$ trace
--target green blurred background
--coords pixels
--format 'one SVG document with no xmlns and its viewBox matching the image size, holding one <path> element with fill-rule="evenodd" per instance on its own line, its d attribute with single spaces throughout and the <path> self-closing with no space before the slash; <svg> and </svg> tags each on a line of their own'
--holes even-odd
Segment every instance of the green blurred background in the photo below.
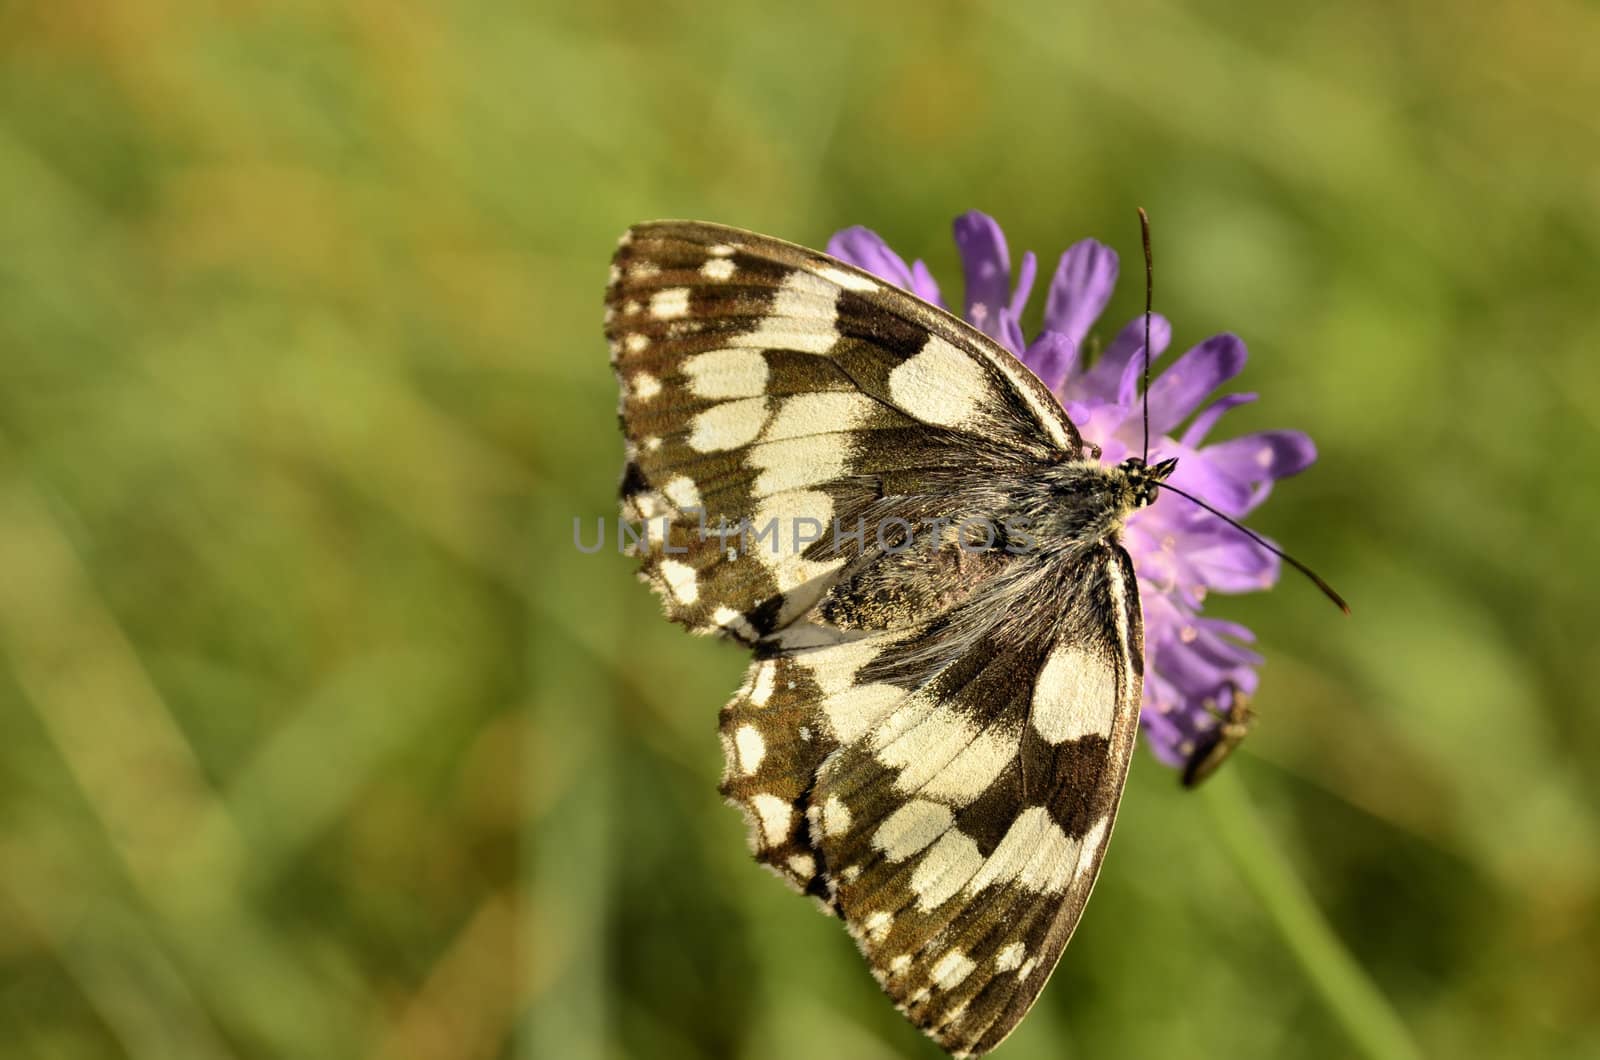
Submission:
<svg viewBox="0 0 1600 1060">
<path fill-rule="evenodd" d="M 613 513 L 621 450 L 599 309 L 612 242 L 630 222 L 669 215 L 719 220 L 818 246 L 839 226 L 868 223 L 958 288 L 950 218 L 983 207 L 1044 258 L 1093 233 L 1137 260 L 1136 204 L 1155 218 L 1159 296 L 1182 346 L 1232 328 L 1255 355 L 1237 386 L 1264 394 L 1229 426 L 1306 428 L 1323 454 L 1253 521 L 1324 571 L 1354 602 L 1346 621 L 1304 583 L 1211 607 L 1258 630 L 1267 660 L 1252 741 L 1210 787 L 1192 795 L 1141 752 L 1097 895 L 1045 998 L 1000 1056 L 1600 1056 L 1600 728 L 1594 684 L 1600 396 L 1600 12 L 1589 2 L 1219 5 L 1140 0 L 1111 14 L 1044 2 L 750 8 L 649 4 L 67 2 L 0 2 L 0 1054 L 7 1057 L 776 1058 L 936 1057 L 878 994 L 844 933 L 748 860 L 739 816 L 719 803 L 715 716 L 743 669 L 739 652 L 669 627 L 623 557 L 575 552 L 571 519 Z M 1142 293 L 1128 282 L 1106 319 L 1133 315 Z"/>
</svg>

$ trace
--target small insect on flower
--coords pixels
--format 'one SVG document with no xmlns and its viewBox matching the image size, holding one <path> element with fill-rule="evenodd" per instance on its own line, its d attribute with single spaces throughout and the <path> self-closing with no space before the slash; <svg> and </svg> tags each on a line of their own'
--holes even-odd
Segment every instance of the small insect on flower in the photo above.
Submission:
<svg viewBox="0 0 1600 1060">
<path fill-rule="evenodd" d="M 1196 739 L 1185 760 L 1181 776 L 1184 787 L 1195 787 L 1209 778 L 1244 740 L 1255 720 L 1255 714 L 1250 705 L 1250 697 L 1233 685 L 1224 690 L 1225 703 L 1211 709 L 1215 717 L 1214 724 Z"/>
<path fill-rule="evenodd" d="M 1231 521 L 1260 503 L 1274 480 L 1305 468 L 1315 454 L 1298 432 L 1273 432 L 1206 446 L 1206 434 L 1238 399 L 1220 399 L 1174 432 L 1244 361 L 1243 343 L 1229 335 L 1200 344 L 1143 391 L 1138 380 L 1171 328 L 1147 310 L 1086 367 L 1083 346 L 1116 281 L 1116 254 L 1088 240 L 1064 253 L 1046 299 L 1044 332 L 1026 345 L 1018 322 L 1037 267 L 1027 254 L 1014 291 L 1003 237 L 993 220 L 974 212 L 955 225 L 967 277 L 964 321 L 946 312 L 928 269 L 906 263 L 865 228 L 839 233 L 826 255 L 750 232 L 691 221 L 641 224 L 624 236 L 613 261 L 606 316 L 630 457 L 622 481 L 623 514 L 647 525 L 638 542 L 642 572 L 675 622 L 744 643 L 754 655 L 742 686 L 721 713 L 725 797 L 747 815 L 755 857 L 844 921 L 881 986 L 910 1020 L 956 1056 L 984 1054 L 1007 1036 L 1036 1000 L 1080 918 L 1110 838 L 1141 718 L 1158 757 L 1180 766 L 1215 721 L 1202 705 L 1224 687 L 1255 688 L 1248 630 L 1198 615 L 1207 591 L 1263 588 L 1277 578 L 1277 549 Z"/>
</svg>

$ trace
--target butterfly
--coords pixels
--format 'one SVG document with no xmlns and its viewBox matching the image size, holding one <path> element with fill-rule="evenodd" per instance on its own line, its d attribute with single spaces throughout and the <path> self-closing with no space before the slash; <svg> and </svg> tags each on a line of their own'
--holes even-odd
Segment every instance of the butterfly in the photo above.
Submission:
<svg viewBox="0 0 1600 1060">
<path fill-rule="evenodd" d="M 668 221 L 636 225 L 622 239 L 612 262 L 605 314 L 628 457 L 621 488 L 624 517 L 637 524 L 641 572 L 674 622 L 744 644 L 753 657 L 742 686 L 720 714 L 724 797 L 746 814 L 754 857 L 844 922 L 881 987 L 914 1024 L 955 1056 L 980 1056 L 1007 1038 L 1035 1002 L 1078 924 L 1106 853 L 1135 742 L 1143 679 L 1143 634 L 1135 569 L 1118 536 L 1127 514 L 1150 503 L 1175 462 L 1101 464 L 1053 395 L 1013 355 L 961 320 L 858 268 L 775 238 L 709 223 Z"/>
</svg>

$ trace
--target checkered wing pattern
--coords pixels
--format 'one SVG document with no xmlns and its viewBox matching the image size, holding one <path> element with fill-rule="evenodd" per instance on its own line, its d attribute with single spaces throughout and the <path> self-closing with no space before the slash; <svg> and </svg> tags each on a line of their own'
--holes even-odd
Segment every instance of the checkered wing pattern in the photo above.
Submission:
<svg viewBox="0 0 1600 1060">
<path fill-rule="evenodd" d="M 700 223 L 664 222 L 634 227 L 616 253 L 607 300 L 607 332 L 619 381 L 628 458 L 622 489 L 625 514 L 638 524 L 642 572 L 676 622 L 745 642 L 755 656 L 744 684 L 722 713 L 726 797 L 747 814 L 755 856 L 843 919 L 882 987 L 914 1023 L 956 1055 L 985 1053 L 1006 1036 L 1036 999 L 1080 917 L 1110 833 L 1135 737 L 1142 676 L 1142 636 L 1134 570 L 1114 536 L 1008 543 L 1009 516 L 1034 517 L 1054 502 L 1035 483 L 1083 459 L 1081 439 L 1052 396 L 1012 355 L 946 312 L 827 256 L 753 233 Z M 966 548 L 969 519 L 1001 527 L 979 550 Z"/>
</svg>

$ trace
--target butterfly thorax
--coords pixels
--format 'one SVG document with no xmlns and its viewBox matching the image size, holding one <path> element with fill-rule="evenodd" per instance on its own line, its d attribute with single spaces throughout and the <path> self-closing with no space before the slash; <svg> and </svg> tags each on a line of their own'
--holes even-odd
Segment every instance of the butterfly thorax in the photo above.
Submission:
<svg viewBox="0 0 1600 1060">
<path fill-rule="evenodd" d="M 1150 504 L 1155 500 L 1158 484 L 1170 475 L 1177 462 L 1171 459 L 1152 466 L 1137 458 L 1131 458 L 1113 467 L 1091 462 L 1067 462 L 1044 469 L 1039 476 L 1040 493 L 1032 514 L 1040 549 L 1055 551 L 1078 551 L 1094 547 L 1116 535 L 1132 512 Z"/>
</svg>

